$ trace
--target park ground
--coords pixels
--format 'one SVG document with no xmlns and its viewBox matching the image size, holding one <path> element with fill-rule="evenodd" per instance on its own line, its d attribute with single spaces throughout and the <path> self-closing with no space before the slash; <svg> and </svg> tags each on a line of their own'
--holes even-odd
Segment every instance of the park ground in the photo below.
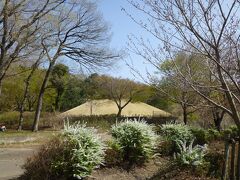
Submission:
<svg viewBox="0 0 240 180">
<path fill-rule="evenodd" d="M 27 158 L 34 154 L 38 152 L 39 147 L 54 136 L 60 132 L 58 131 L 45 131 L 45 130 L 34 133 L 30 131 L 26 131 L 20 132 L 14 130 L 10 130 L 6 132 L 1 132 L 0 149 L 0 170 L 1 168 L 0 178 L 1 180 L 16 179 L 25 172 L 22 168 L 23 164 L 27 161 Z M 86 179 L 91 180 L 95 179 L 102 180 L 113 180 L 117 179 L 122 180 L 151 179 L 155 180 L 160 179 L 187 179 L 191 180 L 196 179 L 215 179 L 213 178 L 208 178 L 193 174 L 190 170 L 182 170 L 181 168 L 174 166 L 169 158 L 159 156 L 151 160 L 140 167 L 135 167 L 127 171 L 117 167 L 104 167 L 98 170 L 95 170 L 89 178 Z M 103 140 L 107 140 L 112 137 L 106 133 L 101 132 L 100 135 Z M 223 149 L 222 145 L 218 144 L 218 148 L 215 143 L 211 148 L 216 150 L 220 148 Z"/>
</svg>

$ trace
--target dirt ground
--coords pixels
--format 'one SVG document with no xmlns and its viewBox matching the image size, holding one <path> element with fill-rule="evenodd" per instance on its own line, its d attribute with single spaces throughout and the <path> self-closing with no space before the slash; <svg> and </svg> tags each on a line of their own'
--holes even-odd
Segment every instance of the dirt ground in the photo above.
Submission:
<svg viewBox="0 0 240 180">
<path fill-rule="evenodd" d="M 158 157 L 154 159 L 156 160 L 151 160 L 143 166 L 141 167 L 136 167 L 128 171 L 118 168 L 102 168 L 98 170 L 96 170 L 92 173 L 91 177 L 88 177 L 87 180 L 217 180 L 217 179 L 204 176 L 197 176 L 189 170 L 185 169 L 178 168 L 171 163 L 169 163 L 169 159 Z"/>
<path fill-rule="evenodd" d="M 102 168 L 98 170 L 96 170 L 92 173 L 91 177 L 87 178 L 87 180 L 132 180 L 141 180 L 150 179 L 150 177 L 153 177 L 159 171 L 160 167 L 165 166 L 168 162 L 169 161 L 160 157 L 157 157 L 153 159 L 146 163 L 142 166 L 135 167 L 130 169 L 129 171 L 122 169 L 118 167 L 108 168 Z"/>
<path fill-rule="evenodd" d="M 192 180 L 199 179 L 212 180 L 215 178 L 197 177 L 195 176 L 189 171 L 171 167 L 168 163 L 172 161 L 166 157 L 156 157 L 155 159 L 151 160 L 143 166 L 133 168 L 129 171 L 116 167 L 109 168 L 105 167 L 100 169 L 95 170 L 92 174 L 87 180 L 143 180 L 147 179 L 158 180 L 166 180 L 173 179 L 178 180 L 185 179 Z M 33 143 L 25 142 L 30 139 L 15 138 L 15 136 L 11 136 L 4 139 L 5 143 L 10 143 L 0 145 L 0 180 L 4 180 L 15 179 L 24 173 L 23 169 L 20 167 L 25 163 L 26 159 L 34 153 L 36 153 L 39 147 L 42 142 L 38 140 L 37 143 Z M 100 135 L 104 141 L 108 140 L 112 137 L 107 133 L 101 133 Z M 18 143 L 12 144 L 13 138 L 15 142 L 19 141 Z M 45 136 L 45 140 L 49 138 L 49 136 Z M 223 145 L 219 144 L 220 148 L 221 149 Z"/>
<path fill-rule="evenodd" d="M 144 180 L 148 179 L 157 180 L 170 180 L 168 179 L 177 180 L 186 180 L 184 179 L 193 180 L 214 180 L 211 178 L 203 178 L 199 177 L 191 176 L 189 172 L 183 172 L 180 170 L 173 169 L 169 171 L 165 174 L 162 174 L 165 171 L 161 171 L 160 167 L 168 166 L 167 165 L 169 161 L 160 157 L 159 157 L 154 160 L 151 160 L 143 166 L 134 168 L 129 171 L 124 170 L 119 168 L 103 168 L 96 170 L 92 173 L 91 177 L 87 178 L 87 180 Z M 29 156 L 30 156 L 39 149 L 36 147 L 14 147 L 10 148 L 0 148 L 0 180 L 12 180 L 18 177 L 23 174 L 23 170 L 21 167 Z M 162 172 L 160 175 L 159 172 Z"/>
</svg>

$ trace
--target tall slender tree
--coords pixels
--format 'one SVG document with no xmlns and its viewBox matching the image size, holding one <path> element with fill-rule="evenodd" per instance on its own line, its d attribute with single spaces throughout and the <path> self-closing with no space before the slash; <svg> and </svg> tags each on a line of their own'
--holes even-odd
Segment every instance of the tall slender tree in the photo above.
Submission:
<svg viewBox="0 0 240 180">
<path fill-rule="evenodd" d="M 102 17 L 98 11 L 96 3 L 89 0 L 80 1 L 74 0 L 60 6 L 46 19 L 45 24 L 45 30 L 42 32 L 45 34 L 41 39 L 41 43 L 47 58 L 48 62 L 48 68 L 42 84 L 38 98 L 37 108 L 36 109 L 34 121 L 32 128 L 33 131 L 38 131 L 38 126 L 43 100 L 44 93 L 51 73 L 52 73 L 54 66 L 59 59 L 59 58 L 64 57 L 74 61 L 80 64 L 81 68 L 89 70 L 92 69 L 96 69 L 100 67 L 104 67 L 109 66 L 112 62 L 111 60 L 119 56 L 114 54 L 106 46 L 109 40 L 108 28 Z"/>
<path fill-rule="evenodd" d="M 43 52 L 39 52 L 41 53 L 38 56 L 38 57 L 31 67 L 30 73 L 28 75 L 24 82 L 25 84 L 23 95 L 23 96 L 20 103 L 19 108 L 19 121 L 18 130 L 21 131 L 22 129 L 22 127 L 24 119 L 23 115 L 24 111 L 25 104 L 27 100 L 28 95 L 29 97 L 30 83 L 31 81 L 35 71 L 36 71 L 39 66 L 44 55 Z"/>
</svg>

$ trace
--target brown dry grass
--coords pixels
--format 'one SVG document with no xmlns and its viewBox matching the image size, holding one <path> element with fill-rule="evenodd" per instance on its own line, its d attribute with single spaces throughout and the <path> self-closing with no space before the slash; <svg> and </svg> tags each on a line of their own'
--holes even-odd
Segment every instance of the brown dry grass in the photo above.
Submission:
<svg viewBox="0 0 240 180">
<path fill-rule="evenodd" d="M 118 109 L 114 101 L 106 99 L 104 100 L 97 100 L 89 101 L 79 106 L 72 109 L 61 114 L 61 116 L 81 116 L 98 115 L 102 115 L 117 114 L 118 110 Z M 133 116 L 157 116 L 166 117 L 170 116 L 170 113 L 168 113 L 162 110 L 141 102 L 138 102 L 134 103 L 129 103 L 122 111 L 122 116 L 128 116 L 126 117 Z"/>
</svg>

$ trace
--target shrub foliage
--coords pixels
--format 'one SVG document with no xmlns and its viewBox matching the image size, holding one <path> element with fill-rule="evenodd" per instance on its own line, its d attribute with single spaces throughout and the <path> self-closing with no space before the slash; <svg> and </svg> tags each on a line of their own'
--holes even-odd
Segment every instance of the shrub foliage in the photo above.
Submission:
<svg viewBox="0 0 240 180">
<path fill-rule="evenodd" d="M 178 148 L 177 143 L 180 141 L 184 141 L 189 142 L 193 139 L 193 135 L 191 131 L 190 130 L 189 126 L 187 126 L 182 124 L 168 123 L 170 124 L 165 124 L 161 126 L 160 127 L 160 132 L 163 137 L 167 143 L 164 143 L 162 147 L 159 149 L 161 149 L 161 153 L 168 155 L 172 155 L 175 153 L 180 151 L 179 146 Z M 169 153 L 166 153 L 167 152 Z"/>
<path fill-rule="evenodd" d="M 42 147 L 39 153 L 30 159 L 28 161 L 24 166 L 26 170 L 25 177 L 32 177 L 29 179 L 56 179 L 61 178 L 80 179 L 89 175 L 90 175 L 93 169 L 98 167 L 102 162 L 103 164 L 105 147 L 96 134 L 96 130 L 92 128 L 88 128 L 83 125 L 74 125 L 70 126 L 66 126 L 62 134 L 58 137 L 56 137 L 46 145 Z"/>
<path fill-rule="evenodd" d="M 177 144 L 180 150 L 180 153 L 178 153 L 177 152 L 176 157 L 178 161 L 181 165 L 198 166 L 203 165 L 204 161 L 204 157 L 207 149 L 207 145 L 202 146 L 200 145 L 193 146 L 193 139 L 189 144 L 185 141 L 181 141 L 180 139 Z"/>
<path fill-rule="evenodd" d="M 126 120 L 122 122 L 113 126 L 111 130 L 112 135 L 116 142 L 120 145 L 123 156 L 123 159 L 131 164 L 144 161 L 151 157 L 154 153 L 154 149 L 156 148 L 156 144 L 157 136 L 153 130 L 152 126 L 147 124 L 145 121 L 130 120 Z"/>
<path fill-rule="evenodd" d="M 188 126 L 181 124 L 172 124 L 168 123 L 170 124 L 165 124 L 161 126 L 161 134 L 168 140 L 176 142 L 181 141 L 186 141 L 188 142 L 192 140 L 193 136 L 192 132 L 190 130 L 189 126 Z"/>
</svg>

